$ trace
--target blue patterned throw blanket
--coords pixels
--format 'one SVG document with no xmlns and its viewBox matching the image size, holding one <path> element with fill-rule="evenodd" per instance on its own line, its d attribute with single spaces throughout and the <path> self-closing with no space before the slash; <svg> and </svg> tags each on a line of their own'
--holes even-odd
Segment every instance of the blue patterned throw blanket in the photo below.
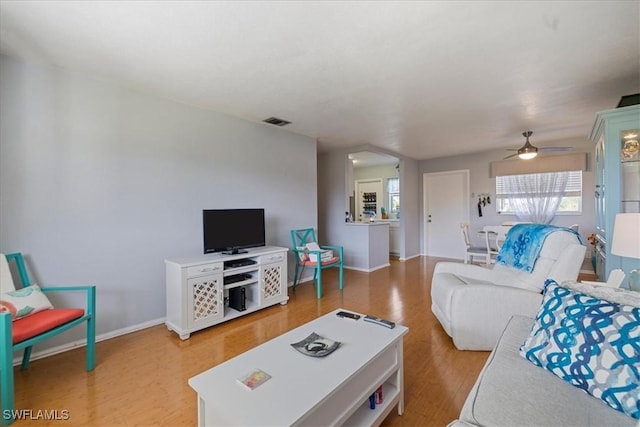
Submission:
<svg viewBox="0 0 640 427">
<path fill-rule="evenodd" d="M 570 232 L 576 235 L 580 243 L 584 244 L 580 234 L 569 228 L 543 224 L 517 224 L 510 228 L 507 234 L 506 239 L 497 256 L 496 262 L 503 265 L 528 272 L 532 271 L 545 239 L 550 233 L 561 230 Z"/>
</svg>

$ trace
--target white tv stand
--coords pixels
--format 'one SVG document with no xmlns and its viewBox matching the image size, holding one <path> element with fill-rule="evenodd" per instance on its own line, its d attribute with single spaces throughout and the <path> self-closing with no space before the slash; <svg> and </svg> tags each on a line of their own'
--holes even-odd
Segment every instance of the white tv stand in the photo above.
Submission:
<svg viewBox="0 0 640 427">
<path fill-rule="evenodd" d="M 193 258 L 171 259 L 165 260 L 166 268 L 166 295 L 167 313 L 166 326 L 171 331 L 175 331 L 183 341 L 188 339 L 191 333 L 276 304 L 286 304 L 288 300 L 287 287 L 287 248 L 271 246 L 249 248 L 246 253 L 231 255 L 216 253 Z M 245 311 L 239 311 L 229 306 L 229 288 L 245 287 Z M 232 283 L 232 279 L 242 279 Z"/>
</svg>

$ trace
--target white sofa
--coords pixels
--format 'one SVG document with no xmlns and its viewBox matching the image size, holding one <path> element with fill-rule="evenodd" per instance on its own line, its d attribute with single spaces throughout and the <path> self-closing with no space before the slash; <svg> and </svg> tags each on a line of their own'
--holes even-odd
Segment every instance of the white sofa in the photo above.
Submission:
<svg viewBox="0 0 640 427">
<path fill-rule="evenodd" d="M 557 426 L 594 426 L 638 427 L 638 420 L 612 409 L 602 402 L 544 369 L 536 366 L 521 356 L 518 351 L 530 332 L 534 319 L 515 315 L 510 321 L 496 347 L 491 354 L 466 400 L 458 419 L 448 426 L 453 427 L 476 426 L 538 426 L 542 427 Z"/>
<path fill-rule="evenodd" d="M 546 279 L 552 279 L 559 283 L 568 280 L 576 280 L 583 261 L 586 248 L 573 231 L 561 229 L 549 234 L 544 241 L 534 268 L 530 273 L 498 264 L 491 269 L 475 265 L 449 262 L 438 263 L 435 268 L 431 285 L 432 311 L 448 335 L 452 337 L 455 347 L 461 350 L 491 350 L 495 345 L 506 324 L 513 315 L 520 315 L 534 317 L 542 299 L 541 293 Z"/>
</svg>

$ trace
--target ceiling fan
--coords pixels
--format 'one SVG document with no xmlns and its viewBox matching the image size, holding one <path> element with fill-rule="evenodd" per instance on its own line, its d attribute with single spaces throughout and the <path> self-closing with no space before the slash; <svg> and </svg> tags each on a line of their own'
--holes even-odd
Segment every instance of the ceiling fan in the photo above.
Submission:
<svg viewBox="0 0 640 427">
<path fill-rule="evenodd" d="M 517 156 L 521 159 L 525 160 L 532 159 L 537 156 L 538 152 L 559 152 L 570 151 L 574 148 L 569 146 L 561 147 L 542 147 L 538 148 L 530 143 L 529 138 L 533 132 L 531 131 L 526 131 L 521 134 L 526 138 L 525 145 L 518 149 L 507 149 L 510 151 L 515 151 L 517 152 L 503 159 L 508 159 Z"/>
</svg>

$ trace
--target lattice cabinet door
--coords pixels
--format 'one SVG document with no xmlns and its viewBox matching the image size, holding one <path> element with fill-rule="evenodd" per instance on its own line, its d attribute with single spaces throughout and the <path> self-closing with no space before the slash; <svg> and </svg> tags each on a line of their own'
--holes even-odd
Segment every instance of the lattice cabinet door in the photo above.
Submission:
<svg viewBox="0 0 640 427">
<path fill-rule="evenodd" d="M 188 327 L 191 328 L 222 318 L 224 314 L 224 303 L 223 276 L 220 274 L 188 279 L 187 281 L 188 291 L 187 311 L 188 321 Z"/>
<path fill-rule="evenodd" d="M 260 290 L 261 304 L 269 301 L 275 298 L 280 298 L 283 294 L 286 288 L 286 264 L 282 263 L 275 263 L 273 264 L 269 264 L 261 267 L 260 272 Z"/>
</svg>

